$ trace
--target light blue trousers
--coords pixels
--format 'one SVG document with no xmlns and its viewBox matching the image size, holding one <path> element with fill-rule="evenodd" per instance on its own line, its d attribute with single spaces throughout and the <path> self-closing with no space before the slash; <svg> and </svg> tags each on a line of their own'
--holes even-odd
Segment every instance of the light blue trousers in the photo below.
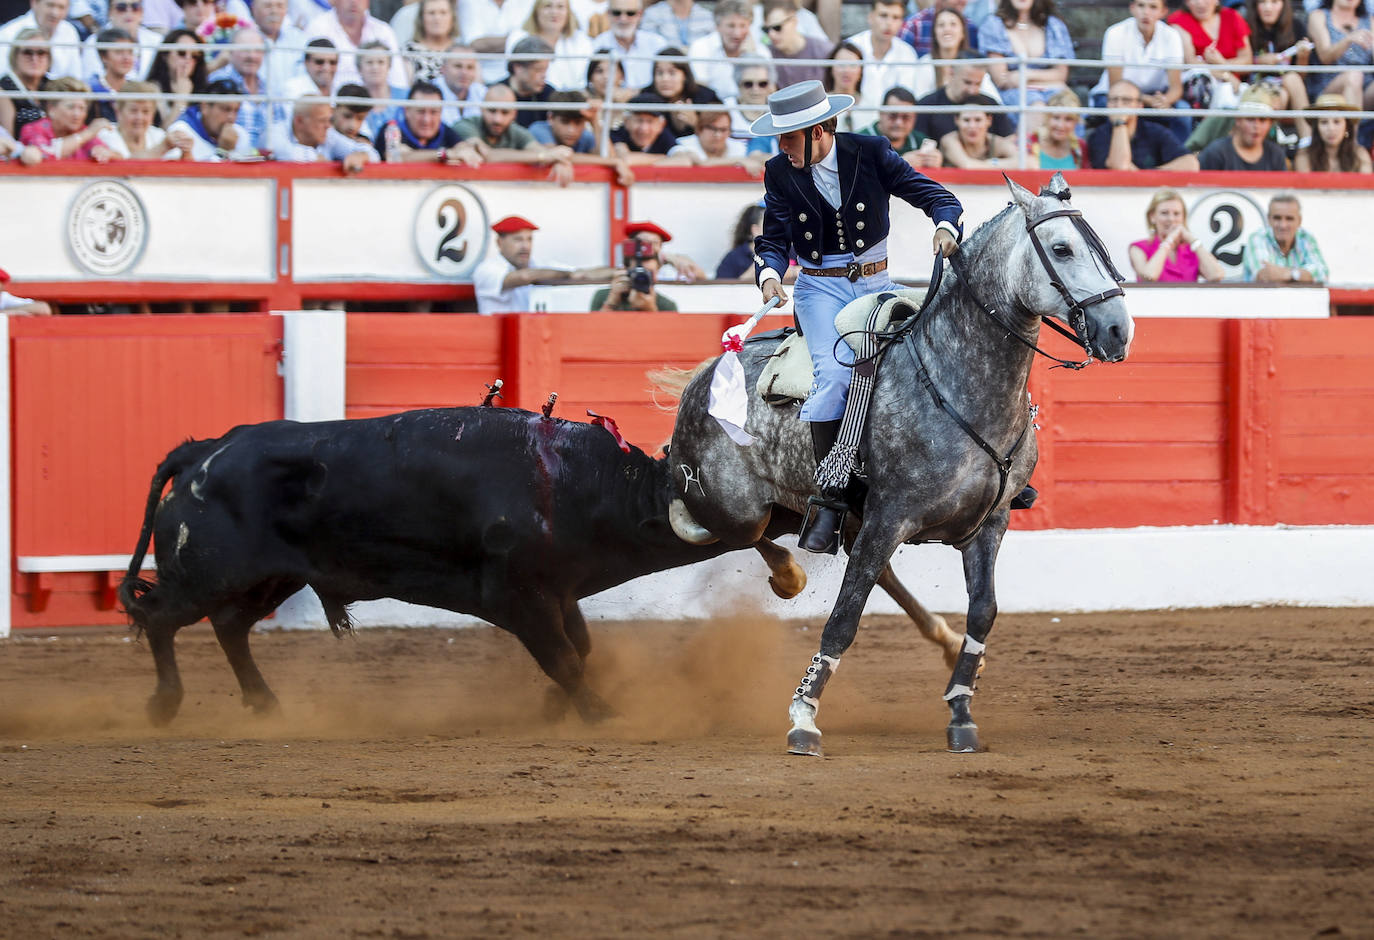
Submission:
<svg viewBox="0 0 1374 940">
<path fill-rule="evenodd" d="M 817 422 L 842 419 L 852 374 L 853 350 L 840 339 L 834 324 L 835 315 L 850 301 L 880 291 L 901 289 L 889 278 L 887 270 L 853 282 L 841 277 L 815 277 L 806 274 L 804 265 L 793 290 L 795 314 L 805 336 L 813 364 L 813 386 L 799 416 L 802 421 Z M 821 268 L 842 267 L 856 259 L 852 254 L 822 256 Z"/>
</svg>

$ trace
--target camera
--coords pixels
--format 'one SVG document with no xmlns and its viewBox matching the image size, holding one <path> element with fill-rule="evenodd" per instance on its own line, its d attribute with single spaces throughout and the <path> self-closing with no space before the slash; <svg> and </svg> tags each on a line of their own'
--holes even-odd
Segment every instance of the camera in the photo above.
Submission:
<svg viewBox="0 0 1374 940">
<path fill-rule="evenodd" d="M 642 293 L 650 293 L 653 289 L 653 276 L 641 262 L 646 259 L 657 259 L 657 253 L 653 245 L 636 239 L 624 241 L 622 248 L 623 261 L 628 272 L 631 290 Z"/>
</svg>

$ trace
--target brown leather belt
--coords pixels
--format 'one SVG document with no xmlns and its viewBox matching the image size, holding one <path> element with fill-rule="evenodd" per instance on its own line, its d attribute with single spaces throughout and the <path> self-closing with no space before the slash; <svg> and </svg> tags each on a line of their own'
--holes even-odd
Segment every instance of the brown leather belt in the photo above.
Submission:
<svg viewBox="0 0 1374 940">
<path fill-rule="evenodd" d="M 887 258 L 877 262 L 866 263 L 861 265 L 857 262 L 851 262 L 843 267 L 817 269 L 803 266 L 801 271 L 807 275 L 823 277 L 843 277 L 854 283 L 861 277 L 869 277 L 887 269 L 888 265 Z"/>
</svg>

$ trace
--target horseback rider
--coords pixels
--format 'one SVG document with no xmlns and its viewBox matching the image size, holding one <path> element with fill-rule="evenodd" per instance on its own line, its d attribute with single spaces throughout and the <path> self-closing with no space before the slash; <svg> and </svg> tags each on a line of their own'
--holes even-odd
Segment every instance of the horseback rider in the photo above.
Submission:
<svg viewBox="0 0 1374 940">
<path fill-rule="evenodd" d="M 889 231 L 889 197 L 896 196 L 926 213 L 936 224 L 933 249 L 948 258 L 962 239 L 962 206 L 950 191 L 911 168 L 882 137 L 836 132 L 836 117 L 854 105 L 854 97 L 841 94 L 827 95 L 820 81 L 809 80 L 781 89 L 768 97 L 769 112 L 755 120 L 750 129 L 754 136 L 779 136 L 779 153 L 766 163 L 763 229 L 754 244 L 755 279 L 765 302 L 777 297 L 784 305 L 789 298 L 780 281 L 792 249 L 802 266 L 796 288 L 795 316 L 813 359 L 813 386 L 799 416 L 810 424 L 818 467 L 838 438 L 851 378 L 851 367 L 837 360 L 835 348 L 840 339 L 833 319 L 847 302 L 879 291 L 900 289 L 887 274 L 887 239 Z M 813 500 L 798 545 L 811 552 L 836 553 L 847 504 L 842 490 L 825 490 Z"/>
</svg>

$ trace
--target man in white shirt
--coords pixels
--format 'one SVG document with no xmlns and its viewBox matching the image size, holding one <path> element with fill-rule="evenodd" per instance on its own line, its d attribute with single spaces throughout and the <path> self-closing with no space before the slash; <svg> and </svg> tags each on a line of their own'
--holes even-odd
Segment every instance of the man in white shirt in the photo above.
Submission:
<svg viewBox="0 0 1374 940">
<path fill-rule="evenodd" d="M 392 87 L 408 87 L 409 82 L 396 38 L 389 25 L 368 13 L 368 0 L 337 0 L 333 9 L 316 17 L 305 30 L 307 40 L 318 38 L 329 38 L 340 53 L 340 60 L 334 84 L 363 83 L 354 57 L 359 47 L 372 40 L 382 41 L 393 55 L 388 80 Z"/>
<path fill-rule="evenodd" d="M 8 63 L 9 46 L 19 32 L 26 28 L 37 28 L 43 39 L 52 43 L 48 78 L 70 77 L 84 80 L 89 73 L 83 66 L 79 34 L 74 26 L 66 20 L 70 0 L 30 0 L 31 8 L 29 12 L 7 22 L 0 29 L 0 62 Z M 97 71 L 99 62 L 90 72 Z"/>
<path fill-rule="evenodd" d="M 481 80 L 481 69 L 477 59 L 471 55 L 472 49 L 459 40 L 450 44 L 449 53 L 467 53 L 463 56 L 448 58 L 443 64 L 437 85 L 445 101 L 441 121 L 446 125 L 451 125 L 465 118 L 474 117 L 480 114 L 480 104 L 485 98 L 487 87 Z"/>
<path fill-rule="evenodd" d="M 269 131 L 266 144 L 274 160 L 290 162 L 341 162 L 344 174 L 357 174 L 377 155 L 373 146 L 364 140 L 351 140 L 331 126 L 332 109 L 328 101 L 317 99 L 303 99 L 295 103 L 290 124 L 277 124 Z"/>
<path fill-rule="evenodd" d="M 458 5 L 460 31 L 463 39 L 477 53 L 505 53 L 509 33 L 521 31 L 533 8 L 534 0 L 462 0 Z M 494 84 L 506 74 L 506 62 L 500 58 L 482 60 L 481 64 L 483 84 Z"/>
<path fill-rule="evenodd" d="M 1181 71 L 1165 69 L 1166 65 L 1181 65 L 1185 59 L 1182 35 L 1164 20 L 1166 9 L 1164 0 L 1132 0 L 1130 7 L 1131 17 L 1114 24 L 1104 32 L 1100 57 L 1108 64 L 1089 96 L 1093 107 L 1103 106 L 1109 85 L 1124 79 L 1140 89 L 1143 106 L 1151 108 L 1170 109 L 1182 96 Z"/>
<path fill-rule="evenodd" d="M 902 26 L 905 8 L 900 0 L 872 0 L 868 18 L 869 29 L 850 37 L 848 41 L 860 49 L 865 60 L 878 60 L 875 64 L 864 65 L 859 105 L 865 108 L 879 108 L 888 89 L 898 85 L 912 90 L 917 82 L 916 53 L 908 43 L 896 40 Z"/>
<path fill-rule="evenodd" d="M 615 268 L 605 267 L 567 270 L 552 268 L 530 268 L 533 234 L 539 227 L 520 216 L 507 216 L 491 226 L 496 236 L 495 247 L 473 272 L 473 283 L 479 313 L 485 315 L 508 312 L 528 312 L 532 310 L 531 287 L 536 284 L 584 283 L 610 280 L 617 273 Z"/>
<path fill-rule="evenodd" d="M 757 44 L 751 32 L 753 9 L 748 0 L 718 0 L 714 13 L 717 31 L 693 42 L 689 49 L 689 55 L 695 60 L 692 64 L 694 76 L 699 84 L 708 85 L 722 100 L 739 94 L 735 79 L 735 68 L 742 60 L 770 58 L 767 50 Z"/>
<path fill-rule="evenodd" d="M 142 80 L 146 77 L 162 41 L 162 36 L 142 25 L 143 13 L 143 0 L 110 0 L 108 27 L 121 29 L 133 37 L 137 47 L 135 65 L 129 75 L 130 79 Z M 104 70 L 98 51 L 95 47 L 96 39 L 94 35 L 85 40 L 82 63 L 87 81 L 92 76 L 101 74 Z"/>
<path fill-rule="evenodd" d="M 4 288 L 8 287 L 10 277 L 6 271 L 0 268 L 0 313 L 7 316 L 14 315 L 51 315 L 54 311 L 46 302 L 24 298 L 8 293 Z"/>
<path fill-rule="evenodd" d="M 667 159 L 658 162 L 657 166 L 675 166 L 740 167 L 756 177 L 761 177 L 767 155 L 762 153 L 750 155 L 745 141 L 731 138 L 731 114 L 725 111 L 715 112 L 703 111 L 698 115 L 697 134 L 679 139 L 669 152 Z"/>
<path fill-rule="evenodd" d="M 635 57 L 634 59 L 626 58 L 622 61 L 626 79 L 625 88 L 636 93 L 651 85 L 653 78 L 653 56 L 669 44 L 661 35 L 640 28 L 643 9 L 642 0 L 611 0 L 607 10 L 612 21 L 610 29 L 596 37 L 593 43 L 593 52 L 610 52 L 616 56 Z"/>
<path fill-rule="evenodd" d="M 252 15 L 267 47 L 264 69 L 269 95 L 282 96 L 289 80 L 303 72 L 303 48 L 306 42 L 305 32 L 287 22 L 288 0 L 253 0 Z"/>
</svg>

